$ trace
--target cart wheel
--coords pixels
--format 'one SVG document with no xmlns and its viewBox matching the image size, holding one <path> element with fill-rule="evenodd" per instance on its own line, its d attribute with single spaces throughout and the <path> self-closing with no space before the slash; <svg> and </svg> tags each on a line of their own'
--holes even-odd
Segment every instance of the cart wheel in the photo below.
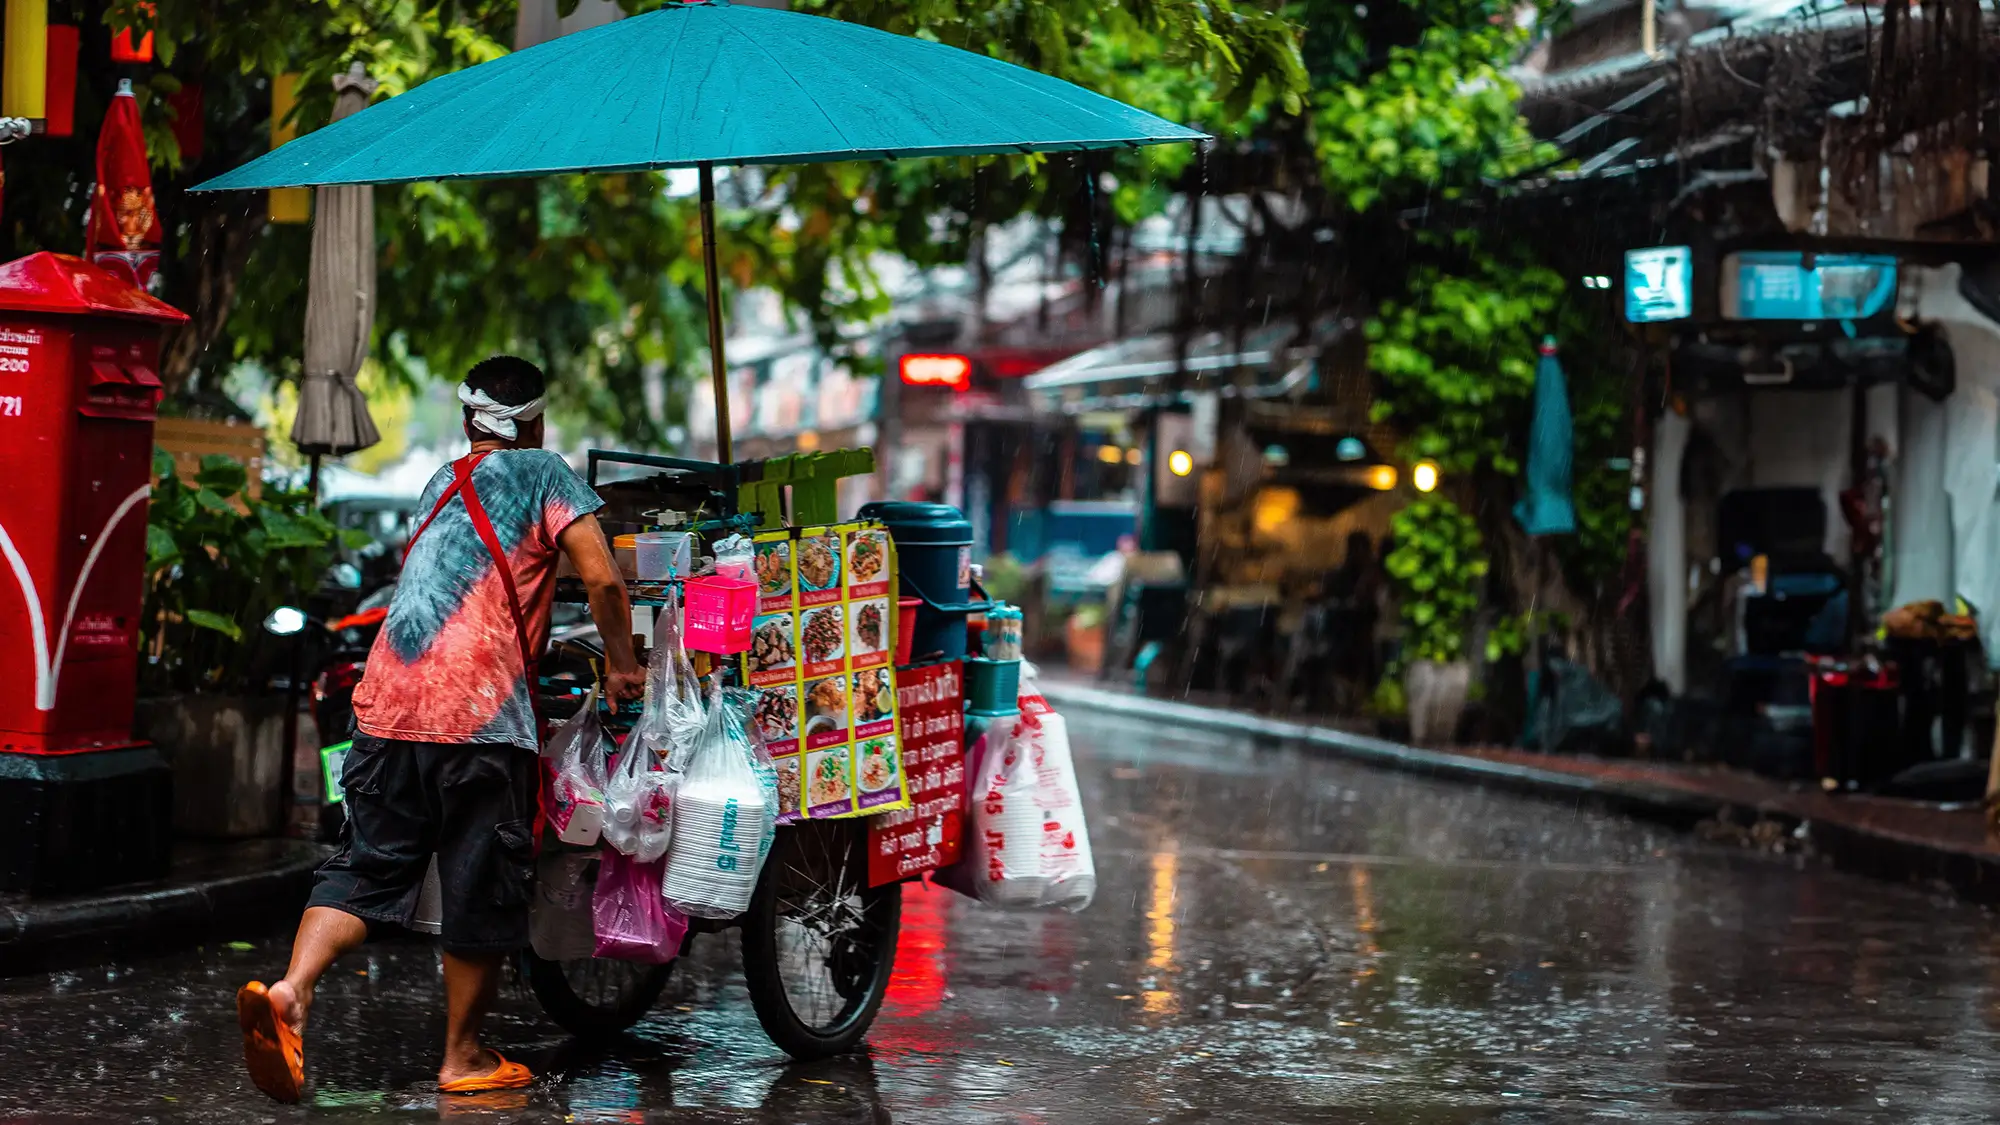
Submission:
<svg viewBox="0 0 2000 1125">
<path fill-rule="evenodd" d="M 890 980 L 900 928 L 901 884 L 868 888 L 863 825 L 855 821 L 801 823 L 780 829 L 743 925 L 742 944 L 746 981 L 755 1012 L 772 1041 L 795 1059 L 812 1060 L 846 1052 L 859 1044 L 876 1016 Z"/>
<path fill-rule="evenodd" d="M 672 972 L 675 962 L 655 965 L 605 958 L 582 958 L 560 961 L 544 960 L 530 951 L 527 955 L 528 978 L 535 995 L 548 1015 L 565 1030 L 582 1039 L 604 1038 L 621 1033 L 637 1023 L 656 1003 Z"/>
</svg>

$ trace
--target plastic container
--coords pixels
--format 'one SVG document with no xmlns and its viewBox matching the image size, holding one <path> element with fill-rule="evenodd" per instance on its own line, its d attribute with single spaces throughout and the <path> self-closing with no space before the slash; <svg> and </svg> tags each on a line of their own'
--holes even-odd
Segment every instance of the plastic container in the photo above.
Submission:
<svg viewBox="0 0 2000 1125">
<path fill-rule="evenodd" d="M 967 616 L 987 609 L 987 603 L 970 601 L 972 526 L 960 511 L 950 505 L 902 501 L 879 501 L 862 506 L 858 516 L 883 522 L 895 543 L 902 594 L 922 599 L 914 629 L 906 630 L 908 657 L 958 659 L 967 654 Z"/>
<path fill-rule="evenodd" d="M 616 536 L 612 540 L 614 563 L 623 577 L 628 580 L 637 580 L 636 535 L 628 533 Z"/>
<path fill-rule="evenodd" d="M 754 581 L 716 576 L 702 576 L 688 579 L 684 586 L 685 598 L 684 644 L 690 650 L 725 655 L 746 652 L 750 647 L 751 627 L 755 609 L 757 585 Z"/>
<path fill-rule="evenodd" d="M 919 609 L 923 604 L 922 598 L 902 597 L 898 599 L 898 611 L 895 656 L 895 663 L 899 666 L 910 663 Z"/>
<path fill-rule="evenodd" d="M 1020 660 L 993 660 L 969 657 L 964 663 L 966 678 L 966 702 L 969 710 L 984 713 L 996 713 L 1016 710 L 1021 667 Z"/>
<path fill-rule="evenodd" d="M 655 531 L 634 534 L 634 577 L 641 581 L 663 581 L 673 577 L 686 577 L 691 573 L 692 535 L 686 531 Z"/>
<path fill-rule="evenodd" d="M 715 572 L 718 576 L 754 582 L 754 546 L 751 540 L 739 535 L 732 535 L 715 544 Z"/>
</svg>

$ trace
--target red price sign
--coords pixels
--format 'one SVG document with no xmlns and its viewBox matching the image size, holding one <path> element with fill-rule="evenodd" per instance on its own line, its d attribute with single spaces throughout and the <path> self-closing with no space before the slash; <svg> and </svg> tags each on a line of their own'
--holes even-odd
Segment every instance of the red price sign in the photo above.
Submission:
<svg viewBox="0 0 2000 1125">
<path fill-rule="evenodd" d="M 955 863 L 959 860 L 966 792 L 962 663 L 955 661 L 897 671 L 897 689 L 902 749 L 911 807 L 869 818 L 869 885 L 879 886 Z"/>
</svg>

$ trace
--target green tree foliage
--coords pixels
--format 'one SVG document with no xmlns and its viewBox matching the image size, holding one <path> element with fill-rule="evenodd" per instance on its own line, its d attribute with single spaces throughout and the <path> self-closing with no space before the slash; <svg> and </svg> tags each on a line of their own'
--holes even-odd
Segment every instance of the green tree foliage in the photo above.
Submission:
<svg viewBox="0 0 2000 1125">
<path fill-rule="evenodd" d="M 331 77 L 360 61 L 389 97 L 426 79 L 500 55 L 512 38 L 516 0 L 158 0 L 150 17 L 139 0 L 52 0 L 51 18 L 85 28 L 77 138 L 36 142 L 43 158 L 11 178 L 2 250 L 80 249 L 97 123 L 120 74 L 136 79 L 156 170 L 155 190 L 168 241 L 163 258 L 164 296 L 197 316 L 169 346 L 163 373 L 176 384 L 249 359 L 294 376 L 300 351 L 309 229 L 267 225 L 262 194 L 188 196 L 184 189 L 268 149 L 271 74 L 299 73 L 297 124 L 309 130 L 331 114 Z M 704 304 L 693 203 L 669 196 L 663 174 L 631 174 L 377 189 L 381 273 L 376 352 L 407 377 L 454 372 L 490 350 L 519 350 L 548 366 L 568 399 L 633 440 L 655 439 L 666 420 L 640 410 L 640 369 L 651 361 L 685 372 L 699 359 Z M 1183 150 L 1047 160 L 1018 158 L 774 169 L 737 178 L 724 193 L 722 263 L 732 285 L 773 285 L 827 342 L 885 306 L 867 265 L 873 253 L 894 249 L 919 262 L 961 261 L 974 231 L 1025 213 L 1061 214 L 1105 171 L 1120 183 L 1114 203 L 1128 221 L 1159 205 L 1165 194 L 1142 186 L 1189 158 Z M 1024 64 L 1223 132 L 1249 127 L 1272 106 L 1297 106 L 1306 86 L 1293 26 L 1277 12 L 1241 0 L 1038 0 L 803 0 L 799 9 L 931 38 Z M 203 85 L 206 143 L 201 160 L 184 161 L 173 139 L 167 97 L 188 81 Z M 112 26 L 151 26 L 159 52 L 155 66 L 116 68 L 106 60 Z M 623 0 L 633 13 L 662 0 Z"/>
<path fill-rule="evenodd" d="M 1487 470 L 1511 477 L 1519 473 L 1539 336 L 1552 324 L 1564 292 L 1561 277 L 1516 255 L 1507 261 L 1485 251 L 1478 235 L 1466 230 L 1454 239 L 1461 251 L 1450 264 L 1423 263 L 1412 272 L 1406 298 L 1385 301 L 1368 327 L 1370 364 L 1378 374 L 1382 391 L 1373 406 L 1377 420 L 1392 419 L 1402 427 L 1412 455 L 1434 459 L 1449 473 Z"/>
<path fill-rule="evenodd" d="M 244 465 L 225 456 L 208 455 L 191 483 L 179 479 L 171 455 L 156 450 L 153 470 L 158 477 L 148 510 L 146 579 L 142 620 L 142 652 L 158 654 L 141 668 L 145 687 L 160 692 L 210 691 L 240 693 L 258 690 L 262 677 L 254 674 L 267 650 L 259 625 L 274 607 L 297 603 L 314 590 L 332 558 L 341 533 L 315 509 L 306 493 L 267 487 L 258 498 L 247 494 Z"/>
<path fill-rule="evenodd" d="M 1404 658 L 1446 663 L 1465 657 L 1466 630 L 1481 604 L 1488 565 L 1477 523 L 1447 498 L 1432 496 L 1411 504 L 1392 517 L 1391 530 L 1396 545 L 1385 560 L 1385 568 L 1398 596 L 1405 628 Z"/>
</svg>

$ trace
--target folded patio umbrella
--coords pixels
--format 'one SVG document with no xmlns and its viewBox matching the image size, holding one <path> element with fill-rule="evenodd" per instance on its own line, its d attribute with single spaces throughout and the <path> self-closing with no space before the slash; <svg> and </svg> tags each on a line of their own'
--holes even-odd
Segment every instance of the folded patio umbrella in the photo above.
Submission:
<svg viewBox="0 0 2000 1125">
<path fill-rule="evenodd" d="M 314 490 L 321 456 L 338 456 L 374 445 L 381 439 L 355 378 L 366 357 L 375 303 L 376 273 L 372 186 L 321 186 L 316 194 L 304 341 L 304 372 L 297 412 L 290 436 L 295 445 L 312 458 Z M 349 73 L 336 77 L 335 122 L 361 112 L 376 86 L 357 63 Z"/>
<path fill-rule="evenodd" d="M 1522 498 L 1515 505 L 1513 515 L 1529 536 L 1572 534 L 1577 530 L 1572 496 L 1573 428 L 1565 381 L 1554 338 L 1546 337 L 1539 349 Z"/>
<path fill-rule="evenodd" d="M 713 166 L 1122 148 L 1205 139 L 1201 133 L 1052 77 L 945 45 L 816 16 L 712 0 L 695 0 L 589 29 L 441 77 L 303 137 L 194 189 L 230 190 L 699 167 L 711 359 L 716 390 L 721 460 L 729 460 L 728 416 L 713 230 Z"/>
</svg>

